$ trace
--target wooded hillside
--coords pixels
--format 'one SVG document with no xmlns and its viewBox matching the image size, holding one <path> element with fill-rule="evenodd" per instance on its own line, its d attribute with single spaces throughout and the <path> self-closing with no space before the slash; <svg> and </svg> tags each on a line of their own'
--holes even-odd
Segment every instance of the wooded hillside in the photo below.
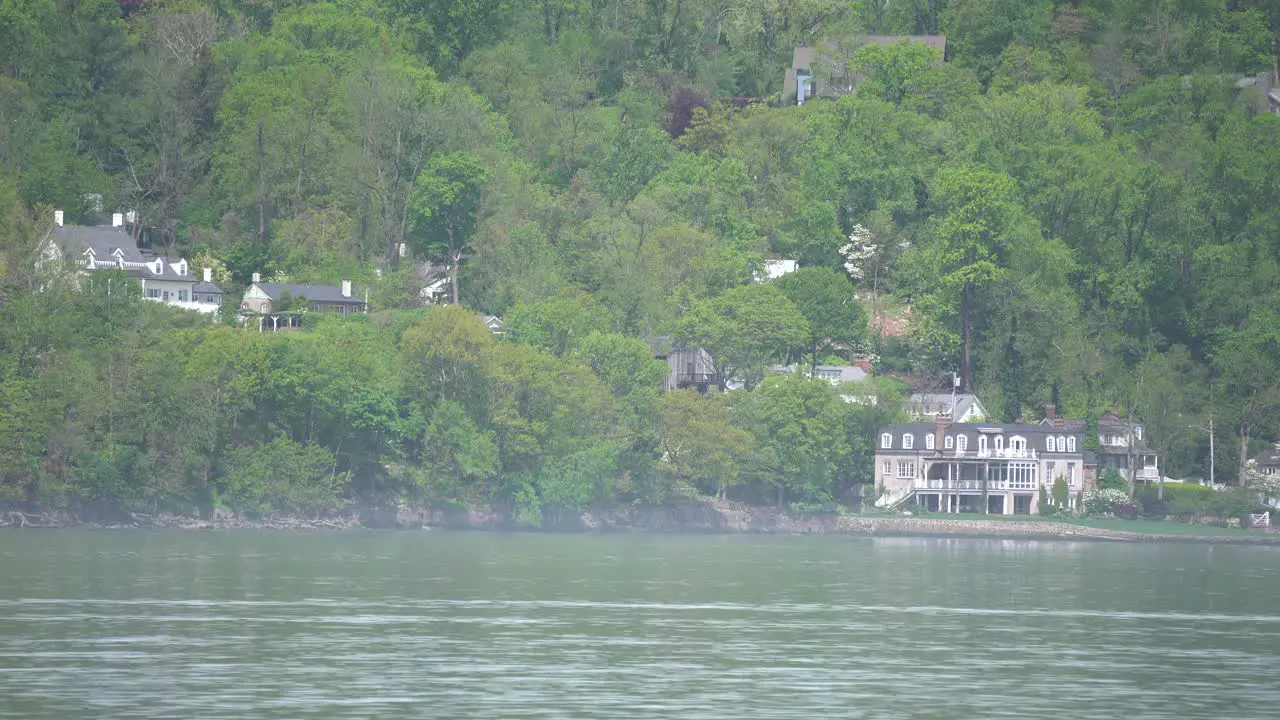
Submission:
<svg viewBox="0 0 1280 720">
<path fill-rule="evenodd" d="M 1001 419 L 1036 418 L 1046 402 L 1073 417 L 1095 418 L 1110 409 L 1145 424 L 1166 475 L 1204 476 L 1213 415 L 1220 480 L 1280 434 L 1280 118 L 1268 111 L 1267 78 L 1276 76 L 1280 3 L 1270 0 L 343 0 L 0 0 L 0 499 L 57 503 L 96 497 L 138 508 L 310 509 L 368 497 L 508 505 L 530 525 L 598 502 L 657 501 L 692 491 L 821 508 L 853 499 L 869 479 L 874 428 L 895 419 L 902 385 L 879 379 L 868 387 L 886 403 L 846 404 L 829 384 L 762 374 L 766 364 L 831 359 L 827 339 L 875 357 L 877 373 L 925 379 L 959 375 Z M 92 222 L 92 194 L 110 211 L 135 211 L 157 245 L 217 269 L 234 297 L 256 272 L 297 282 L 353 280 L 374 306 L 368 317 L 319 319 L 301 333 L 251 333 L 137 298 L 41 281 L 31 267 L 57 207 L 72 222 Z M 781 91 L 794 48 L 867 35 L 947 35 L 947 57 L 919 44 L 866 46 L 847 61 L 861 80 L 857 94 L 796 104 Z M 655 337 L 703 343 L 752 390 L 701 398 L 659 391 L 666 369 L 650 349 Z M 461 308 L 421 308 L 422 265 L 457 263 Z M 752 282 L 767 257 L 796 258 L 804 270 L 772 283 Z M 903 336 L 883 338 L 865 328 L 871 308 L 907 320 Z M 508 333 L 495 339 L 474 313 L 503 316 Z"/>
</svg>

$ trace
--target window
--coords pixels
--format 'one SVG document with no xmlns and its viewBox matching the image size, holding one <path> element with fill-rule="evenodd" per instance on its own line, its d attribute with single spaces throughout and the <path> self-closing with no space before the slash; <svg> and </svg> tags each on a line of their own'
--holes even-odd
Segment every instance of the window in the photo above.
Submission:
<svg viewBox="0 0 1280 720">
<path fill-rule="evenodd" d="M 185 290 L 178 291 L 179 300 L 185 302 L 187 301 L 188 297 L 188 292 L 189 291 Z"/>
<path fill-rule="evenodd" d="M 996 451 L 1003 451 L 1004 441 L 1003 436 L 997 435 L 994 439 L 994 447 Z"/>
<path fill-rule="evenodd" d="M 1010 449 L 1017 452 L 1026 452 L 1026 439 L 1019 436 L 1010 437 Z"/>
<path fill-rule="evenodd" d="M 1055 442 L 1053 436 L 1046 436 L 1046 451 L 1053 452 L 1055 448 Z"/>
<path fill-rule="evenodd" d="M 1008 468 L 1008 480 L 1009 486 L 1013 489 L 1034 489 L 1037 485 L 1036 471 L 1038 466 L 1033 462 L 1010 462 Z"/>
<path fill-rule="evenodd" d="M 892 446 L 892 438 L 891 434 L 887 433 L 883 433 L 881 436 L 881 449 L 890 449 Z"/>
<path fill-rule="evenodd" d="M 1066 444 L 1064 436 L 1058 436 L 1056 439 L 1056 448 L 1057 452 L 1066 452 Z"/>
<path fill-rule="evenodd" d="M 897 464 L 897 478 L 902 479 L 910 479 L 915 477 L 915 463 L 912 461 L 899 460 Z"/>
<path fill-rule="evenodd" d="M 161 294 L 160 290 L 156 289 L 147 289 L 147 298 L 160 298 Z"/>
<path fill-rule="evenodd" d="M 945 437 L 944 442 L 945 449 L 950 450 L 954 448 L 954 437 L 949 435 Z"/>
<path fill-rule="evenodd" d="M 1071 462 L 1067 462 L 1067 467 L 1066 478 L 1068 485 L 1076 485 L 1075 476 L 1075 463 Z"/>
<path fill-rule="evenodd" d="M 978 452 L 981 453 L 987 452 L 988 448 L 988 443 L 987 436 L 983 435 L 979 435 L 978 440 Z"/>
<path fill-rule="evenodd" d="M 1076 440 L 1073 436 L 1067 438 L 1067 451 L 1072 453 L 1076 452 Z"/>
<path fill-rule="evenodd" d="M 967 450 L 968 443 L 968 439 L 966 435 L 957 436 L 958 450 L 962 452 Z"/>
<path fill-rule="evenodd" d="M 929 450 L 935 450 L 935 437 L 932 433 L 925 436 L 925 448 Z"/>
<path fill-rule="evenodd" d="M 885 460 L 882 465 L 882 470 L 884 475 L 888 476 L 892 474 L 892 465 L 891 461 Z"/>
<path fill-rule="evenodd" d="M 913 449 L 913 435 L 906 433 L 902 437 L 902 449 Z"/>
</svg>

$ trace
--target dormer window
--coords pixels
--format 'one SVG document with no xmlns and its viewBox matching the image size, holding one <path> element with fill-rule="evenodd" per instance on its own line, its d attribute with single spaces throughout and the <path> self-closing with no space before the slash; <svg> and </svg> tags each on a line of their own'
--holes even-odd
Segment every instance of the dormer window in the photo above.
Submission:
<svg viewBox="0 0 1280 720">
<path fill-rule="evenodd" d="M 1066 440 L 1064 436 L 1058 436 L 1056 439 L 1056 448 L 1057 452 L 1066 452 Z"/>
<path fill-rule="evenodd" d="M 1066 443 L 1067 452 L 1073 453 L 1076 452 L 1076 440 L 1074 436 L 1066 438 Z"/>
<path fill-rule="evenodd" d="M 946 450 L 951 450 L 954 448 L 955 440 L 953 436 L 947 435 L 944 440 L 944 446 Z"/>
<path fill-rule="evenodd" d="M 889 433 L 883 433 L 881 436 L 881 449 L 888 449 L 892 448 L 892 435 Z"/>
<path fill-rule="evenodd" d="M 968 437 L 965 435 L 957 436 L 958 450 L 962 452 L 967 450 L 968 442 Z"/>
<path fill-rule="evenodd" d="M 1026 439 L 1019 436 L 1010 437 L 1010 450 L 1018 452 L 1025 452 L 1026 448 Z"/>
<path fill-rule="evenodd" d="M 902 449 L 913 449 L 913 435 L 909 433 L 904 433 L 902 437 Z"/>
<path fill-rule="evenodd" d="M 935 450 L 935 437 L 932 433 L 925 436 L 925 448 L 928 450 Z"/>
<path fill-rule="evenodd" d="M 988 443 L 986 435 L 979 435 L 978 440 L 978 452 L 981 453 L 987 452 L 988 448 Z"/>
<path fill-rule="evenodd" d="M 1046 436 L 1046 448 L 1045 446 L 1046 451 L 1051 452 L 1055 451 L 1055 441 L 1053 436 Z"/>
<path fill-rule="evenodd" d="M 996 451 L 1003 451 L 1004 441 L 1003 436 L 997 435 L 994 439 L 994 447 Z"/>
</svg>

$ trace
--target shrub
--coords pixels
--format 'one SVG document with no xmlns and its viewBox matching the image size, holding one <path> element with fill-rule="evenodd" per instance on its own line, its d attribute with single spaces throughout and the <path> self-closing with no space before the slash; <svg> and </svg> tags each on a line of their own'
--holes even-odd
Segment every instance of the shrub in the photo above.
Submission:
<svg viewBox="0 0 1280 720">
<path fill-rule="evenodd" d="M 1132 513 L 1132 505 L 1129 496 L 1121 490 L 1100 488 L 1084 494 L 1083 509 L 1086 514 L 1096 516 L 1116 514 L 1115 510 L 1119 507 L 1122 513 L 1128 507 L 1128 512 Z"/>
<path fill-rule="evenodd" d="M 1100 476 L 1097 483 L 1098 490 L 1116 490 L 1127 493 L 1128 487 L 1122 476 L 1114 469 L 1107 469 Z"/>
</svg>

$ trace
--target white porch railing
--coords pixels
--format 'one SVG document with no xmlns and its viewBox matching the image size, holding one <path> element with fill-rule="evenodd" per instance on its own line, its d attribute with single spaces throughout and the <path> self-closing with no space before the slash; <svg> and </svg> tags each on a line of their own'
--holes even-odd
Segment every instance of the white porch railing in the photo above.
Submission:
<svg viewBox="0 0 1280 720">
<path fill-rule="evenodd" d="M 915 487 L 909 487 L 895 493 L 886 491 L 878 497 L 874 504 L 876 508 L 887 510 L 897 507 L 911 497 L 915 491 Z"/>
<path fill-rule="evenodd" d="M 983 481 L 979 479 L 958 479 L 933 478 L 929 479 L 916 479 L 914 486 L 916 491 L 927 490 L 983 491 L 984 487 Z M 1020 490 L 1034 490 L 1036 486 L 1032 481 L 1016 481 L 1004 479 L 998 480 L 994 479 L 986 482 L 986 490 L 991 491 Z"/>
</svg>

